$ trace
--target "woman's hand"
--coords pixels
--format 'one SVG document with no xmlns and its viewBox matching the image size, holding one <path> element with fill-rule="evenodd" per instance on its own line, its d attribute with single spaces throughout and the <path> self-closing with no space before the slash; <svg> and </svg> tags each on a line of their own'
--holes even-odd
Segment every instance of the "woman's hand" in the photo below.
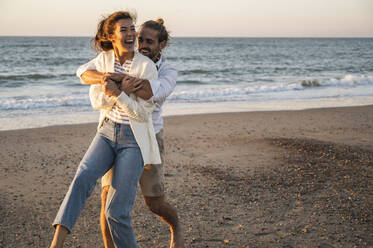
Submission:
<svg viewBox="0 0 373 248">
<path fill-rule="evenodd" d="M 103 91 L 106 95 L 111 96 L 117 97 L 121 94 L 121 90 L 120 90 L 115 82 L 116 81 L 114 81 L 108 77 L 104 77 L 102 80 L 102 83 Z"/>
<path fill-rule="evenodd" d="M 138 90 L 143 87 L 142 80 L 142 79 L 135 78 L 133 77 L 127 76 L 123 78 L 120 89 L 126 93 L 128 95 Z"/>
</svg>

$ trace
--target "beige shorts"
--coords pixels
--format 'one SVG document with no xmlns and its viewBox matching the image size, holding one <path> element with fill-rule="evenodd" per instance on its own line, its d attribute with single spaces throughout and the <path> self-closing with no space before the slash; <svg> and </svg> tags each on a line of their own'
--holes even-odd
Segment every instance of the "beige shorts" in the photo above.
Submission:
<svg viewBox="0 0 373 248">
<path fill-rule="evenodd" d="M 156 134 L 156 137 L 161 157 L 162 164 L 148 165 L 144 167 L 144 171 L 139 181 L 142 193 L 144 196 L 153 197 L 158 197 L 164 195 L 164 165 L 163 167 L 164 161 L 164 147 L 163 134 L 163 130 L 162 130 Z M 101 178 L 102 187 L 111 185 L 113 169 L 111 169 Z"/>
</svg>

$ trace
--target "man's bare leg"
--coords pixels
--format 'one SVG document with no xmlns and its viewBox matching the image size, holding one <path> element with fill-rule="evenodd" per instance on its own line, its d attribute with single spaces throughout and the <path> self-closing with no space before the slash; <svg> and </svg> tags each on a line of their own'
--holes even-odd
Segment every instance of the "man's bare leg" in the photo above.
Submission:
<svg viewBox="0 0 373 248">
<path fill-rule="evenodd" d="M 110 186 L 105 186 L 102 188 L 101 199 L 101 206 L 100 219 L 101 231 L 105 247 L 106 248 L 115 248 L 114 245 L 106 218 L 105 213 L 106 202 L 107 196 Z"/>
<path fill-rule="evenodd" d="M 50 248 L 62 248 L 65 240 L 68 233 L 68 229 L 66 227 L 59 225 L 57 225 L 56 228 L 53 240 L 51 244 Z"/>
<path fill-rule="evenodd" d="M 182 227 L 179 222 L 177 213 L 176 209 L 172 206 L 166 201 L 165 196 L 155 197 L 150 197 L 144 196 L 145 203 L 149 209 L 167 224 L 169 225 L 171 233 L 171 237 L 170 248 L 184 248 L 184 236 Z"/>
</svg>

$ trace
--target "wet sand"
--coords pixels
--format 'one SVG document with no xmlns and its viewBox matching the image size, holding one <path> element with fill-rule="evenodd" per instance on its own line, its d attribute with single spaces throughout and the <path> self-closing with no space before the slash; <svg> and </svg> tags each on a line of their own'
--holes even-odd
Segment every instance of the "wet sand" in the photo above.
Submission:
<svg viewBox="0 0 373 248">
<path fill-rule="evenodd" d="M 294 111 L 258 112 L 180 116 L 166 118 L 164 131 L 166 151 L 166 174 L 167 194 L 169 201 L 177 207 L 181 219 L 184 224 L 187 247 L 368 247 L 373 245 L 372 226 L 373 123 L 373 106 Z M 48 247 L 53 235 L 52 222 L 80 161 L 96 131 L 96 124 L 84 124 L 11 131 L 1 131 L 0 158 L 0 247 Z M 100 188 L 98 183 L 64 247 L 103 247 L 99 226 Z M 133 215 L 133 224 L 140 248 L 155 247 L 168 247 L 169 229 L 146 208 L 138 191 Z"/>
</svg>

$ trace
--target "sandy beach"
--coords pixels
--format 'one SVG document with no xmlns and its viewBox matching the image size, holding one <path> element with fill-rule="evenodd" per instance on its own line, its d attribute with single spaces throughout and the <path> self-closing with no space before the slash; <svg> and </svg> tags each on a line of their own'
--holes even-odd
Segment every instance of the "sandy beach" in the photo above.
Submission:
<svg viewBox="0 0 373 248">
<path fill-rule="evenodd" d="M 373 106 L 293 111 L 256 112 L 178 116 L 165 118 L 166 174 L 167 194 L 169 199 L 176 207 L 185 227 L 186 247 L 373 247 L 372 227 L 373 201 L 372 186 L 373 164 Z M 80 125 L 73 125 L 0 132 L 0 223 L 0 247 L 48 247 L 53 235 L 52 222 L 80 161 L 96 131 L 96 123 Z M 99 226 L 100 188 L 98 183 L 64 247 L 103 247 Z M 139 247 L 168 247 L 169 229 L 146 208 L 139 191 L 132 216 Z"/>
</svg>

